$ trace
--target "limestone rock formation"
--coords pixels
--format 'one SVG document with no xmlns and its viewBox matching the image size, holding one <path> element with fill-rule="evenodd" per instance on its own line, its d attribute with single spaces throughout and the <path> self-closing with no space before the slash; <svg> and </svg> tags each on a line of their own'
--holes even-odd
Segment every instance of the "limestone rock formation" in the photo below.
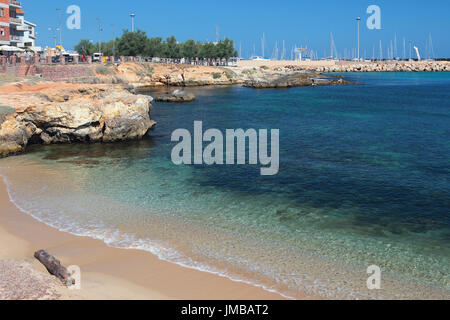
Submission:
<svg viewBox="0 0 450 320">
<path fill-rule="evenodd" d="M 196 99 L 195 95 L 186 92 L 181 90 L 172 91 L 174 92 L 155 96 L 155 101 L 164 102 L 172 102 L 178 103 L 191 102 L 195 100 Z"/>
<path fill-rule="evenodd" d="M 0 155 L 5 156 L 23 151 L 29 143 L 41 143 L 46 144 L 84 142 L 109 142 L 140 139 L 157 124 L 149 117 L 151 105 L 149 97 L 140 95 L 134 95 L 123 89 L 103 88 L 81 88 L 70 92 L 64 92 L 58 96 L 50 96 L 46 94 L 38 93 L 33 98 L 26 101 L 34 101 L 34 104 L 23 108 L 16 108 L 16 112 L 6 116 L 4 122 L 0 124 Z"/>
<path fill-rule="evenodd" d="M 295 72 L 284 74 L 268 73 L 263 77 L 252 77 L 244 82 L 244 86 L 253 88 L 257 89 L 278 88 L 286 88 L 307 86 L 328 85 L 342 85 L 351 83 L 340 78 L 332 76 L 324 76 L 315 73 Z"/>
</svg>

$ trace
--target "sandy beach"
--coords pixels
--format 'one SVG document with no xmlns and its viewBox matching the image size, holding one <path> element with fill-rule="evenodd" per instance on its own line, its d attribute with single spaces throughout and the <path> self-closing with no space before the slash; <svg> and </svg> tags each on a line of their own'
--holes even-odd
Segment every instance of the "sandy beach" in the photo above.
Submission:
<svg viewBox="0 0 450 320">
<path fill-rule="evenodd" d="M 101 241 L 72 235 L 61 232 L 35 220 L 22 212 L 10 201 L 5 184 L 1 180 L 0 185 L 0 266 L 2 277 L 0 281 L 0 299 L 57 299 L 70 300 L 101 299 L 116 300 L 120 299 L 131 300 L 159 300 L 166 299 L 173 300 L 200 299 L 204 300 L 227 299 L 233 300 L 248 299 L 268 300 L 283 299 L 280 295 L 243 283 L 237 282 L 212 274 L 182 267 L 159 259 L 148 252 L 111 248 Z M 57 279 L 49 275 L 43 266 L 33 258 L 34 251 L 44 249 L 55 255 L 65 266 L 77 265 L 81 268 L 82 280 L 82 290 L 69 290 L 60 284 Z"/>
</svg>

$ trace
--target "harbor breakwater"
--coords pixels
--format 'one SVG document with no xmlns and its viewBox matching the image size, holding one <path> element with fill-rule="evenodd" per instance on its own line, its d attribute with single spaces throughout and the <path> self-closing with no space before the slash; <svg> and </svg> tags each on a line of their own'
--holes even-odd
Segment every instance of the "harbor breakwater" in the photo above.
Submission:
<svg viewBox="0 0 450 320">
<path fill-rule="evenodd" d="M 450 72 L 450 63 L 446 62 L 411 62 L 399 61 L 397 62 L 338 62 L 335 64 L 329 64 L 321 66 L 313 65 L 286 65 L 284 68 L 292 71 L 309 70 L 321 73 L 334 73 L 357 72 Z"/>
</svg>

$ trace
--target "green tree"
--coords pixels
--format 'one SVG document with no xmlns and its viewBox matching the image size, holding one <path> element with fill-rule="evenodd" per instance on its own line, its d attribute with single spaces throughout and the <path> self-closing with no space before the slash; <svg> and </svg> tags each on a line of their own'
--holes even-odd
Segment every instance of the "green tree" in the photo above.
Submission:
<svg viewBox="0 0 450 320">
<path fill-rule="evenodd" d="M 106 56 L 116 55 L 131 56 L 140 56 L 170 58 L 199 58 L 203 59 L 208 58 L 225 58 L 236 57 L 238 54 L 234 47 L 234 42 L 227 38 L 217 44 L 210 42 L 203 43 L 192 40 L 188 40 L 183 43 L 178 43 L 174 35 L 164 41 L 160 38 L 156 37 L 149 39 L 144 31 L 139 30 L 136 32 L 130 32 L 125 29 L 123 35 L 119 38 L 101 44 L 101 51 Z M 81 40 L 79 44 L 75 47 L 80 54 L 91 55 L 98 51 L 98 44 L 95 45 L 88 40 Z"/>
<path fill-rule="evenodd" d="M 187 40 L 186 42 L 182 44 L 181 48 L 182 54 L 183 57 L 190 58 L 194 58 L 198 56 L 198 50 L 197 45 L 194 40 Z"/>
<path fill-rule="evenodd" d="M 166 49 L 166 58 L 181 58 L 181 49 L 175 37 L 176 36 L 172 36 L 168 38 L 167 37 L 166 44 L 167 42 Z"/>
<path fill-rule="evenodd" d="M 236 57 L 238 54 L 234 47 L 234 42 L 227 38 L 224 40 L 219 42 L 216 46 L 216 56 L 219 58 L 225 58 Z"/>
<path fill-rule="evenodd" d="M 157 38 L 152 38 L 147 41 L 145 52 L 145 55 L 149 57 L 161 57 L 163 52 L 163 45 L 162 38 L 156 37 Z"/>
<path fill-rule="evenodd" d="M 200 57 L 204 59 L 213 58 L 217 57 L 216 56 L 216 47 L 214 44 L 214 43 L 209 42 L 207 43 L 202 44 L 200 53 Z"/>
<path fill-rule="evenodd" d="M 96 47 L 91 41 L 83 39 L 75 46 L 75 51 L 77 51 L 80 55 L 84 55 L 87 56 L 91 55 L 96 52 Z"/>
<path fill-rule="evenodd" d="M 128 30 L 124 30 L 122 37 L 117 41 L 117 51 L 119 55 L 128 56 L 134 56 L 145 55 L 146 50 L 148 41 L 149 40 L 145 32 L 139 30 L 136 32 L 129 32 Z"/>
<path fill-rule="evenodd" d="M 112 56 L 116 54 L 117 52 L 117 48 L 116 48 L 118 39 L 114 40 L 110 40 L 109 42 L 102 43 L 101 48 L 101 50 L 104 56 Z M 99 45 L 95 46 L 98 47 L 98 46 Z"/>
</svg>

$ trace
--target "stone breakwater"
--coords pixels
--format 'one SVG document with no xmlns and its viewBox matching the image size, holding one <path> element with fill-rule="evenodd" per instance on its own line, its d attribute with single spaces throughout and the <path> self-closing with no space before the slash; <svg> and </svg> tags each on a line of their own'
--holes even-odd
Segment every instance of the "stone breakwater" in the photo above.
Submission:
<svg viewBox="0 0 450 320">
<path fill-rule="evenodd" d="M 6 156 L 19 153 L 25 150 L 26 146 L 33 143 L 42 144 L 68 143 L 79 142 L 110 142 L 140 139 L 157 124 L 150 118 L 151 98 L 147 96 L 134 95 L 123 89 L 108 87 L 80 87 L 78 88 L 58 91 L 46 90 L 30 91 L 9 95 L 13 103 L 14 111 L 2 117 L 0 125 L 0 156 Z M 2 99 L 2 104 L 9 101 Z"/>
<path fill-rule="evenodd" d="M 322 66 L 310 68 L 303 66 L 290 65 L 285 67 L 287 70 L 294 71 L 298 71 L 306 69 L 321 73 L 327 73 L 364 72 L 450 72 L 450 63 L 444 62 L 402 62 L 378 62 L 356 63 L 345 63 L 339 62 L 334 65 L 326 66 Z"/>
</svg>

